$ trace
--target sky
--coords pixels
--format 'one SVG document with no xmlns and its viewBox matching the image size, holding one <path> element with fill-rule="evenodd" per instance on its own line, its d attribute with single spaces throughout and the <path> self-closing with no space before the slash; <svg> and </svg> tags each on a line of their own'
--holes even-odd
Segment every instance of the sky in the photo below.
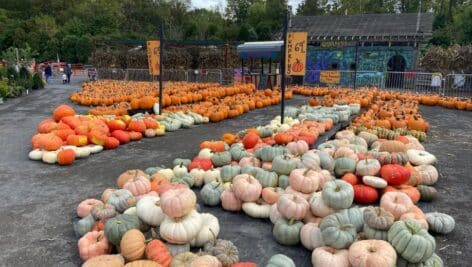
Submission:
<svg viewBox="0 0 472 267">
<path fill-rule="evenodd" d="M 191 0 L 192 4 L 193 7 L 198 8 L 212 8 L 216 7 L 219 9 L 224 10 L 224 8 L 226 4 L 226 0 Z M 301 0 L 290 0 L 288 1 L 289 5 L 292 5 L 294 11 L 295 9 L 296 11 L 296 7 L 303 1 Z"/>
</svg>

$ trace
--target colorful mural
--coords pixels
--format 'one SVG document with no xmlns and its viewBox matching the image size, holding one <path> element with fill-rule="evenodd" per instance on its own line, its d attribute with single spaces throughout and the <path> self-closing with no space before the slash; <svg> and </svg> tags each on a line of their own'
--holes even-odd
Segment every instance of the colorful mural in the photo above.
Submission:
<svg viewBox="0 0 472 267">
<path fill-rule="evenodd" d="M 396 55 L 401 55 L 405 60 L 405 70 L 413 69 L 415 52 L 414 47 L 402 46 L 395 46 L 391 47 L 385 46 L 367 46 L 365 47 L 358 47 L 358 54 L 357 67 L 358 73 L 357 77 L 359 86 L 362 86 L 363 80 L 380 79 L 387 70 L 387 65 L 390 58 Z M 335 67 L 339 70 L 344 71 L 352 70 L 356 61 L 356 46 L 350 46 L 334 48 L 315 47 L 309 46 L 307 53 L 307 74 L 304 81 L 309 84 L 314 84 L 319 83 L 319 70 L 329 70 Z M 354 73 L 341 76 L 341 86 L 352 86 Z"/>
</svg>

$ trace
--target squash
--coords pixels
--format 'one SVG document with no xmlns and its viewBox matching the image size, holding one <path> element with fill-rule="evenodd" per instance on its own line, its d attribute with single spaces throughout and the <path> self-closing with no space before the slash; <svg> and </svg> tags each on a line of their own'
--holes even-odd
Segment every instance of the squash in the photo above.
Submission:
<svg viewBox="0 0 472 267">
<path fill-rule="evenodd" d="M 201 213 L 200 216 L 202 220 L 202 227 L 199 231 L 195 238 L 191 240 L 190 245 L 193 247 L 202 247 L 204 244 L 217 237 L 220 231 L 220 227 L 218 219 L 213 215 L 209 213 Z"/>
<path fill-rule="evenodd" d="M 164 243 L 159 240 L 155 239 L 149 242 L 146 246 L 145 251 L 146 258 L 155 262 L 163 266 L 169 266 L 172 260 L 172 256 L 171 254 Z"/>
<path fill-rule="evenodd" d="M 170 243 L 177 244 L 183 244 L 188 243 L 195 238 L 201 229 L 202 225 L 202 219 L 199 213 L 192 209 L 188 214 L 183 217 L 176 218 L 175 220 L 171 218 L 166 216 L 164 220 L 160 226 L 160 234 L 163 239 Z"/>
<path fill-rule="evenodd" d="M 226 165 L 221 168 L 220 169 L 220 176 L 222 181 L 225 182 L 231 182 L 233 178 L 237 175 L 241 173 L 241 168 L 244 167 L 244 163 L 242 167 L 241 165 L 241 161 L 242 161 L 245 159 L 251 159 L 249 158 L 244 158 L 239 162 L 240 166 L 236 165 Z M 252 159 L 257 160 L 256 158 L 252 158 Z"/>
<path fill-rule="evenodd" d="M 378 160 L 376 159 L 368 159 L 366 158 L 365 160 L 361 160 L 357 162 L 356 169 L 356 174 L 360 176 L 373 176 L 377 175 L 381 168 L 381 166 Z"/>
<path fill-rule="evenodd" d="M 296 167 L 296 162 L 292 159 L 289 157 L 285 155 L 278 155 L 280 156 L 275 156 L 272 162 L 272 168 L 271 170 L 275 172 L 279 175 L 289 175 L 293 169 L 294 170 Z"/>
<path fill-rule="evenodd" d="M 91 208 L 90 213 L 96 221 L 97 220 L 107 220 L 116 216 L 116 214 L 117 214 L 115 209 L 114 206 L 107 204 L 97 204 L 99 205 L 95 205 Z"/>
<path fill-rule="evenodd" d="M 356 167 L 356 160 L 351 158 L 345 157 L 338 157 L 334 162 L 334 170 L 335 174 L 339 177 L 347 173 L 351 173 L 355 171 Z"/>
<path fill-rule="evenodd" d="M 430 202 L 437 198 L 438 193 L 436 189 L 434 187 L 425 185 L 419 185 L 416 187 L 420 193 L 420 199 L 421 201 Z"/>
<path fill-rule="evenodd" d="M 393 224 L 395 219 L 392 213 L 380 207 L 374 207 L 370 206 L 365 208 L 363 213 L 363 217 L 365 224 L 369 226 L 371 228 L 381 230 L 388 230 Z"/>
<path fill-rule="evenodd" d="M 220 261 L 215 257 L 210 255 L 204 255 L 196 258 L 190 263 L 190 267 L 222 267 L 222 265 Z"/>
<path fill-rule="evenodd" d="M 125 267 L 161 267 L 161 265 L 154 261 L 148 260 L 135 260 L 137 261 L 130 262 L 125 265 Z"/>
<path fill-rule="evenodd" d="M 145 238 L 143 234 L 139 230 L 135 229 L 129 229 L 123 236 L 120 242 L 120 252 L 123 257 L 128 261 L 132 261 L 140 259 L 144 256 L 146 246 L 145 242 Z"/>
<path fill-rule="evenodd" d="M 95 199 L 87 199 L 83 201 L 77 206 L 77 215 L 81 218 L 83 218 L 89 215 L 90 215 L 91 210 L 94 206 L 102 204 L 103 206 L 103 202 L 99 200 Z"/>
<path fill-rule="evenodd" d="M 437 161 L 436 157 L 432 154 L 428 152 L 423 150 L 409 149 L 407 152 L 406 150 L 410 163 L 417 166 L 422 165 L 429 165 L 433 164 Z"/>
<path fill-rule="evenodd" d="M 185 267 L 189 266 L 194 259 L 198 258 L 198 255 L 195 254 L 191 252 L 185 252 L 177 255 L 173 258 L 171 263 L 170 266 L 171 267 Z"/>
<path fill-rule="evenodd" d="M 232 190 L 237 198 L 244 202 L 253 202 L 259 199 L 262 191 L 262 187 L 258 180 L 256 180 L 253 176 L 246 174 L 241 174 L 234 177 Z"/>
<path fill-rule="evenodd" d="M 424 262 L 432 256 L 436 247 L 435 239 L 425 230 L 421 228 L 419 224 L 412 220 L 408 220 L 404 221 L 396 221 L 391 227 L 388 232 L 388 240 L 390 243 L 401 257 L 412 263 Z"/>
<path fill-rule="evenodd" d="M 388 242 L 381 240 L 363 240 L 355 242 L 350 246 L 349 251 L 349 261 L 352 266 L 360 266 L 364 267 L 375 266 L 394 266 L 396 263 L 397 257 L 396 253 L 394 249 Z"/>
<path fill-rule="evenodd" d="M 358 207 L 351 207 L 351 208 L 340 210 L 337 212 L 348 218 L 351 224 L 355 226 L 357 232 L 361 231 L 364 224 L 363 213 L 363 211 Z"/>
<path fill-rule="evenodd" d="M 334 213 L 322 219 L 320 223 L 320 228 L 322 235 L 323 241 L 326 245 L 337 249 L 346 248 L 353 243 L 357 235 L 356 228 L 350 221 L 348 217 L 340 213 Z"/>
<path fill-rule="evenodd" d="M 76 233 L 78 236 L 82 236 L 86 234 L 87 232 L 91 231 L 93 226 L 95 223 L 95 221 L 92 215 L 88 215 L 80 220 L 75 224 L 74 225 L 74 229 Z"/>
<path fill-rule="evenodd" d="M 419 178 L 421 186 L 422 185 L 433 185 L 437 182 L 439 175 L 439 174 L 436 168 L 432 165 L 419 165 L 421 166 L 417 166 L 414 168 L 418 171 L 420 178 Z"/>
<path fill-rule="evenodd" d="M 307 194 L 312 193 L 318 190 L 320 181 L 320 177 L 318 173 L 310 169 L 294 169 L 290 174 L 289 179 L 289 183 L 290 187 L 297 191 Z"/>
<path fill-rule="evenodd" d="M 322 193 L 322 197 L 325 204 L 334 209 L 343 209 L 348 208 L 352 205 L 354 198 L 354 191 L 352 185 L 344 181 L 340 180 L 335 180 L 326 182 L 323 188 Z"/>
<path fill-rule="evenodd" d="M 82 260 L 86 261 L 87 260 L 94 257 L 107 254 L 111 251 L 111 247 L 106 237 L 105 236 L 103 231 L 93 231 L 87 233 L 82 237 L 80 238 L 78 242 L 79 254 Z"/>
<path fill-rule="evenodd" d="M 345 267 L 350 267 L 349 257 L 349 253 L 347 249 L 340 249 L 338 250 L 331 247 L 323 246 L 325 247 L 319 247 L 315 249 L 312 253 L 311 259 L 313 267 L 324 267 L 328 266 Z"/>
<path fill-rule="evenodd" d="M 303 225 L 302 221 L 295 221 L 294 219 L 288 220 L 283 219 L 279 219 L 275 224 L 273 230 L 273 234 L 277 242 L 283 245 L 297 245 L 300 241 L 300 232 Z"/>
<path fill-rule="evenodd" d="M 391 212 L 394 216 L 396 221 L 397 220 L 401 217 L 401 215 L 407 212 L 413 207 L 413 203 L 409 196 L 407 194 L 400 192 L 395 192 L 391 191 L 393 192 L 386 192 L 381 198 L 380 203 L 380 207 L 387 211 Z"/>
<path fill-rule="evenodd" d="M 237 211 L 241 210 L 242 205 L 242 201 L 236 197 L 232 189 L 226 189 L 221 193 L 220 197 L 223 210 L 233 211 Z"/>
<path fill-rule="evenodd" d="M 277 202 L 277 206 L 280 213 L 283 217 L 289 220 L 293 219 L 296 220 L 300 220 L 304 218 L 309 209 L 309 205 L 307 201 L 303 198 L 297 195 L 293 194 L 282 194 L 279 198 Z"/>
<path fill-rule="evenodd" d="M 204 248 L 205 252 L 206 252 L 214 256 L 221 262 L 224 267 L 228 267 L 237 262 L 239 262 L 239 252 L 236 246 L 232 242 L 227 240 L 218 239 L 209 242 L 205 244 Z"/>
<path fill-rule="evenodd" d="M 312 195 L 312 196 L 309 201 L 310 205 L 311 212 L 316 216 L 321 217 L 325 217 L 331 214 L 336 212 L 334 209 L 325 204 L 325 203 L 322 197 L 322 193 L 321 192 L 317 192 Z"/>
<path fill-rule="evenodd" d="M 254 218 L 269 218 L 271 205 L 267 204 L 260 200 L 256 201 L 258 202 L 246 202 L 242 204 L 242 210 L 248 215 Z"/>
<path fill-rule="evenodd" d="M 322 238 L 321 231 L 317 223 L 305 223 L 307 224 L 303 225 L 300 231 L 300 239 L 303 246 L 309 250 L 313 250 L 324 245 Z"/>
<path fill-rule="evenodd" d="M 278 176 L 276 172 L 262 170 L 258 170 L 255 176 L 255 177 L 260 183 L 263 188 L 268 187 L 276 187 L 278 184 Z"/>
<path fill-rule="evenodd" d="M 102 255 L 93 257 L 84 262 L 85 263 L 81 266 L 83 267 L 124 267 L 124 259 L 121 255 L 117 254 L 119 255 Z"/>
<path fill-rule="evenodd" d="M 172 189 L 167 191 L 161 195 L 160 203 L 163 213 L 171 218 L 179 218 L 184 216 L 190 213 L 194 208 L 196 204 L 196 196 L 194 192 L 188 188 L 180 188 L 178 189 Z"/>
<path fill-rule="evenodd" d="M 128 170 L 121 174 L 120 175 L 117 179 L 117 185 L 119 188 L 123 188 L 124 184 L 128 181 L 133 179 L 134 178 L 142 176 L 146 177 L 147 176 L 146 173 L 141 170 L 137 169 L 133 169 L 135 170 Z"/>
<path fill-rule="evenodd" d="M 123 189 L 127 189 L 128 190 L 135 196 L 143 195 L 149 193 L 151 190 L 151 184 L 147 176 L 138 176 L 129 180 L 123 185 Z"/>
<path fill-rule="evenodd" d="M 120 213 L 131 207 L 135 206 L 136 202 L 136 199 L 130 191 L 125 189 L 118 189 L 120 190 L 116 190 L 111 193 L 107 200 L 107 204 L 114 206 L 115 210 Z"/>
<path fill-rule="evenodd" d="M 136 206 L 136 213 L 139 218 L 145 223 L 152 226 L 159 226 L 165 217 L 160 205 L 160 198 L 156 196 L 146 196 L 139 200 Z"/>
<path fill-rule="evenodd" d="M 296 267 L 296 266 L 292 259 L 282 254 L 274 254 L 269 260 L 266 265 L 266 267 Z"/>
<path fill-rule="evenodd" d="M 380 189 L 384 188 L 389 184 L 385 180 L 379 177 L 373 176 L 363 176 L 362 179 L 363 183 L 372 187 Z"/>
<path fill-rule="evenodd" d="M 447 234 L 453 231 L 455 227 L 455 222 L 454 218 L 447 214 L 436 212 L 432 212 L 430 213 L 426 213 L 426 219 L 430 230 L 436 233 L 443 234 Z"/>
<path fill-rule="evenodd" d="M 364 224 L 363 228 L 363 232 L 364 236 L 368 239 L 384 240 L 387 241 L 388 239 L 388 231 L 386 230 L 382 230 L 373 228 L 366 224 Z"/>
<path fill-rule="evenodd" d="M 210 206 L 215 206 L 220 204 L 220 198 L 221 194 L 224 190 L 224 188 L 221 183 L 217 182 L 210 182 L 212 183 L 208 183 L 201 189 L 200 194 L 200 196 L 203 201 L 204 204 Z"/>
<path fill-rule="evenodd" d="M 105 235 L 110 242 L 115 245 L 119 245 L 123 236 L 128 230 L 133 229 L 139 229 L 140 223 L 138 217 L 134 215 L 120 214 L 115 217 L 108 220 L 105 225 Z"/>
</svg>

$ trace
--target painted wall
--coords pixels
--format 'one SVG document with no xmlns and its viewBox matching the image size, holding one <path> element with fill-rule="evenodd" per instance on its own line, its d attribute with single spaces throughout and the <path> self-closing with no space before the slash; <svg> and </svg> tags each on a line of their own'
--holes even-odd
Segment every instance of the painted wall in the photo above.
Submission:
<svg viewBox="0 0 472 267">
<path fill-rule="evenodd" d="M 313 84 L 319 82 L 319 70 L 330 70 L 333 63 L 338 63 L 338 70 L 350 70 L 351 64 L 356 62 L 356 50 L 355 46 L 351 46 L 338 48 L 326 48 L 309 46 L 307 53 L 307 74 L 305 78 L 306 83 Z M 406 70 L 414 68 L 415 61 L 415 51 L 414 47 L 402 46 L 389 47 L 387 46 L 372 46 L 360 47 L 358 49 L 358 58 L 357 63 L 358 67 L 358 71 L 370 71 L 379 72 L 378 76 L 387 70 L 387 65 L 389 60 L 392 56 L 399 55 L 403 56 L 406 62 Z M 346 77 L 341 76 L 341 83 L 343 86 L 343 79 L 348 85 L 351 78 L 346 76 L 354 76 L 353 75 L 345 75 Z M 362 83 L 362 75 L 358 73 L 358 79 L 360 78 Z"/>
</svg>

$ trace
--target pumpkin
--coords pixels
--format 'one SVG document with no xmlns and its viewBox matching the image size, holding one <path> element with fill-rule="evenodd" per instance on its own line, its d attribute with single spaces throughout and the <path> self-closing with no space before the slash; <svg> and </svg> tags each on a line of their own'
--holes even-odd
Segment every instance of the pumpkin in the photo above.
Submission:
<svg viewBox="0 0 472 267">
<path fill-rule="evenodd" d="M 366 224 L 364 224 L 363 229 L 363 236 L 368 239 L 385 240 L 385 241 L 388 240 L 388 231 L 386 230 L 382 230 L 373 228 Z"/>
<path fill-rule="evenodd" d="M 455 222 L 454 218 L 447 214 L 436 212 L 432 212 L 430 213 L 426 213 L 426 219 L 430 230 L 436 233 L 443 234 L 447 234 L 453 231 L 455 227 Z"/>
<path fill-rule="evenodd" d="M 289 157 L 285 155 L 278 155 L 280 156 L 275 156 L 272 162 L 272 168 L 271 170 L 276 172 L 277 174 L 282 175 L 289 175 L 293 169 L 294 170 L 296 167 L 296 162 L 292 159 Z"/>
<path fill-rule="evenodd" d="M 157 226 L 161 224 L 165 217 L 160 205 L 160 198 L 157 196 L 146 196 L 141 199 L 137 202 L 136 209 L 136 213 L 139 218 L 144 222 L 149 225 L 153 226 Z"/>
<path fill-rule="evenodd" d="M 214 166 L 219 167 L 230 164 L 231 160 L 231 154 L 229 151 L 225 151 L 223 152 L 219 152 L 212 155 L 211 160 Z"/>
<path fill-rule="evenodd" d="M 354 194 L 354 200 L 356 203 L 363 204 L 371 204 L 377 201 L 378 197 L 378 193 L 376 189 L 370 186 L 361 184 L 358 184 L 353 186 Z"/>
<path fill-rule="evenodd" d="M 285 147 L 281 146 L 265 146 L 255 151 L 255 156 L 261 159 L 262 161 L 267 162 L 272 162 L 275 157 L 280 155 L 284 155 L 286 151 L 287 151 Z"/>
<path fill-rule="evenodd" d="M 138 217 L 134 215 L 124 214 L 120 214 L 115 217 L 108 220 L 105 225 L 105 235 L 110 242 L 115 245 L 119 245 L 123 236 L 128 230 L 133 229 L 139 229 L 140 223 Z"/>
<path fill-rule="evenodd" d="M 257 264 L 252 262 L 237 262 L 239 263 L 235 263 L 230 266 L 232 267 L 257 267 Z"/>
<path fill-rule="evenodd" d="M 275 203 L 276 203 L 279 198 L 279 197 L 283 192 L 284 191 L 280 188 L 269 187 L 265 187 L 262 191 L 262 198 L 266 203 L 271 205 Z"/>
<path fill-rule="evenodd" d="M 84 267 L 124 267 L 124 260 L 122 256 L 118 254 L 119 255 L 102 255 L 93 257 L 84 262 L 85 263 L 81 266 Z"/>
<path fill-rule="evenodd" d="M 185 267 L 189 266 L 194 259 L 198 258 L 198 255 L 195 254 L 190 252 L 183 252 L 173 257 L 170 267 Z"/>
<path fill-rule="evenodd" d="M 355 174 L 351 173 L 347 173 L 343 175 L 341 179 L 346 182 L 352 185 L 354 185 L 359 184 L 359 180 L 357 176 Z"/>
<path fill-rule="evenodd" d="M 214 256 L 221 262 L 224 267 L 228 267 L 237 262 L 239 262 L 239 252 L 236 246 L 232 242 L 227 240 L 218 239 L 209 242 L 205 244 L 204 249 L 205 251 Z"/>
<path fill-rule="evenodd" d="M 143 195 L 146 194 L 151 191 L 151 184 L 147 176 L 137 176 L 139 177 L 134 177 L 134 178 L 127 181 L 123 186 L 123 188 L 128 190 L 135 196 Z"/>
<path fill-rule="evenodd" d="M 266 265 L 266 267 L 296 267 L 296 266 L 292 259 L 282 254 L 276 254 L 271 257 Z"/>
<path fill-rule="evenodd" d="M 419 224 L 412 220 L 408 220 L 404 221 L 396 221 L 391 227 L 388 232 L 388 240 L 395 249 L 399 256 L 412 263 L 424 262 L 432 256 L 436 247 L 435 239 L 425 230 L 421 228 Z"/>
<path fill-rule="evenodd" d="M 317 190 L 318 190 L 320 179 L 318 173 L 310 169 L 294 169 L 290 174 L 289 179 L 289 183 L 290 187 L 294 189 L 303 193 L 311 193 Z"/>
<path fill-rule="evenodd" d="M 274 226 L 273 230 L 273 234 L 277 242 L 283 245 L 297 245 L 300 241 L 300 233 L 303 223 L 299 221 L 294 221 L 292 218 L 291 220 L 279 219 Z"/>
<path fill-rule="evenodd" d="M 351 158 L 345 157 L 340 157 L 336 159 L 334 163 L 334 171 L 336 175 L 340 177 L 347 173 L 351 173 L 355 172 L 356 166 L 356 160 Z"/>
<path fill-rule="evenodd" d="M 220 227 L 218 219 L 213 215 L 209 213 L 203 213 L 200 215 L 202 219 L 202 227 L 196 237 L 190 242 L 191 246 L 196 247 L 201 247 L 212 239 L 216 238 L 218 235 L 220 231 Z"/>
<path fill-rule="evenodd" d="M 165 243 L 166 246 L 169 251 L 173 257 L 182 253 L 189 252 L 190 252 L 190 245 L 189 243 L 185 244 L 177 244 Z"/>
<path fill-rule="evenodd" d="M 387 164 L 381 167 L 381 177 L 386 180 L 389 184 L 394 185 L 400 185 L 406 183 L 409 179 L 411 174 L 410 170 L 400 165 L 396 164 Z"/>
<path fill-rule="evenodd" d="M 115 209 L 114 206 L 107 204 L 106 204 L 100 203 L 102 204 L 93 205 L 91 209 L 90 208 L 90 213 L 96 221 L 97 220 L 107 220 L 114 217 L 117 214 Z"/>
<path fill-rule="evenodd" d="M 244 147 L 239 144 L 235 145 L 233 145 L 230 150 L 231 156 L 233 160 L 238 161 L 245 157 L 246 157 L 250 154 L 244 149 Z"/>
<path fill-rule="evenodd" d="M 424 262 L 413 264 L 415 263 L 411 263 L 399 256 L 398 258 L 397 256 L 397 261 L 396 266 L 399 267 L 408 267 L 412 266 L 429 267 L 443 267 L 445 266 L 441 258 L 435 253 L 433 253 L 433 254 L 429 259 Z"/>
<path fill-rule="evenodd" d="M 145 251 L 146 258 L 148 259 L 156 262 L 164 267 L 169 266 L 172 260 L 172 256 L 166 246 L 162 241 L 155 239 L 149 242 L 146 246 Z"/>
<path fill-rule="evenodd" d="M 137 261 L 130 262 L 125 265 L 125 267 L 162 267 L 162 266 L 154 261 L 148 260 L 135 260 Z"/>
<path fill-rule="evenodd" d="M 260 200 L 256 201 L 258 202 L 246 202 L 242 204 L 242 209 L 245 213 L 251 217 L 256 218 L 268 218 L 270 217 L 270 213 L 271 205 L 267 204 Z"/>
<path fill-rule="evenodd" d="M 390 186 L 388 186 L 383 189 L 383 192 L 397 191 L 405 193 L 409 196 L 413 203 L 416 204 L 420 199 L 420 193 L 415 187 L 408 185 L 402 185 L 398 186 L 394 186 L 396 187 Z"/>
<path fill-rule="evenodd" d="M 361 231 L 364 224 L 363 215 L 363 213 L 361 209 L 357 207 L 350 207 L 352 208 L 344 209 L 337 212 L 348 218 L 351 224 L 355 226 L 357 232 Z"/>
<path fill-rule="evenodd" d="M 346 248 L 353 243 L 357 235 L 356 228 L 350 221 L 348 217 L 340 213 L 334 213 L 322 219 L 319 226 L 322 234 L 323 241 L 326 245 L 337 249 Z"/>
<path fill-rule="evenodd" d="M 200 196 L 203 201 L 204 204 L 210 206 L 216 206 L 220 204 L 220 198 L 221 194 L 224 190 L 224 188 L 221 184 L 221 183 L 214 181 L 215 182 L 208 183 L 204 186 L 203 187 L 200 192 Z"/>
<path fill-rule="evenodd" d="M 225 182 L 231 182 L 233 178 L 237 175 L 241 173 L 241 167 L 245 167 L 243 166 L 233 165 L 227 165 L 220 168 L 220 176 L 222 181 Z M 243 157 L 243 159 L 241 161 L 245 159 Z"/>
<path fill-rule="evenodd" d="M 365 224 L 369 226 L 371 228 L 381 230 L 388 230 L 393 224 L 395 219 L 392 213 L 380 207 L 374 207 L 370 206 L 370 207 L 365 208 L 363 213 L 363 217 Z"/>
<path fill-rule="evenodd" d="M 430 186 L 423 185 L 419 185 L 416 187 L 420 193 L 420 199 L 421 201 L 430 202 L 437 198 L 437 191 L 434 187 Z"/>
<path fill-rule="evenodd" d="M 128 261 L 132 261 L 140 259 L 144 256 L 145 248 L 146 248 L 145 239 L 144 235 L 139 230 L 135 229 L 129 229 L 123 236 L 120 243 L 120 252 L 123 257 Z"/>
<path fill-rule="evenodd" d="M 192 211 L 196 204 L 196 196 L 194 192 L 188 188 L 182 188 L 178 189 L 172 189 L 167 191 L 161 195 L 161 208 L 164 214 L 165 214 L 171 218 L 177 218 L 182 217 L 188 214 Z"/>
<path fill-rule="evenodd" d="M 235 196 L 239 199 L 244 202 L 252 202 L 258 200 L 260 196 L 262 191 L 262 187 L 258 180 L 250 175 L 246 174 L 241 174 L 234 177 L 233 182 L 233 191 Z"/>
<path fill-rule="evenodd" d="M 56 122 L 60 121 L 63 118 L 69 116 L 75 116 L 76 113 L 75 112 L 73 108 L 67 105 L 63 104 L 55 108 L 53 112 L 53 117 Z"/>
<path fill-rule="evenodd" d="M 59 137 L 53 134 L 43 134 L 45 135 L 41 135 L 38 140 L 38 147 L 48 151 L 55 151 L 59 149 L 62 145 L 63 144 L 63 140 Z M 44 159 L 44 154 L 43 157 Z"/>
<path fill-rule="evenodd" d="M 349 257 L 349 253 L 347 249 L 340 249 L 338 250 L 331 247 L 323 246 L 325 247 L 319 247 L 315 249 L 312 253 L 311 259 L 313 267 L 323 267 L 327 266 L 346 267 L 350 267 Z"/>
<path fill-rule="evenodd" d="M 89 215 L 92 208 L 97 205 L 103 204 L 103 202 L 99 200 L 95 199 L 87 199 L 83 201 L 77 206 L 76 212 L 77 210 L 77 215 L 81 218 L 83 218 Z"/>
<path fill-rule="evenodd" d="M 348 183 L 344 181 L 340 180 L 332 180 L 334 181 L 329 181 L 325 183 L 324 188 L 323 186 L 322 197 L 325 204 L 334 209 L 342 209 L 349 208 L 352 204 L 354 197 L 354 190 L 352 186 Z"/>
<path fill-rule="evenodd" d="M 378 160 L 374 159 L 368 159 L 366 158 L 365 160 L 361 160 L 357 162 L 356 169 L 356 174 L 360 176 L 374 176 L 380 171 L 381 167 L 381 166 Z"/>
<path fill-rule="evenodd" d="M 309 250 L 313 250 L 324 245 L 321 234 L 321 230 L 319 228 L 317 223 L 305 223 L 307 224 L 303 225 L 300 231 L 300 239 L 303 246 Z"/>
<path fill-rule="evenodd" d="M 394 266 L 396 263 L 397 257 L 396 253 L 394 249 L 388 242 L 381 240 L 363 240 L 355 242 L 350 246 L 349 251 L 349 261 L 352 266 L 360 266 L 364 267 L 373 266 Z"/>
<path fill-rule="evenodd" d="M 224 210 L 233 211 L 237 211 L 241 210 L 242 204 L 241 200 L 236 197 L 232 189 L 226 189 L 221 193 L 220 197 L 222 206 Z"/>
<path fill-rule="evenodd" d="M 313 194 L 309 201 L 310 205 L 311 212 L 316 216 L 321 217 L 325 217 L 335 212 L 335 210 L 327 205 L 324 201 L 322 197 L 322 193 L 318 192 Z"/>
<path fill-rule="evenodd" d="M 80 257 L 85 261 L 96 256 L 108 254 L 112 250 L 107 239 L 105 236 L 103 231 L 93 231 L 87 233 L 79 239 L 78 243 L 79 253 Z"/>
<path fill-rule="evenodd" d="M 277 133 L 274 137 L 275 142 L 280 145 L 286 145 L 290 142 L 293 141 L 293 135 L 287 133 L 279 132 L 281 133 Z"/>
<path fill-rule="evenodd" d="M 407 212 L 412 208 L 413 204 L 412 200 L 410 198 L 407 194 L 400 192 L 386 192 L 381 198 L 380 203 L 380 207 L 387 211 L 391 212 L 394 216 L 396 220 L 399 219 L 401 215 Z"/>
<path fill-rule="evenodd" d="M 63 149 L 65 150 L 60 150 L 57 154 L 57 163 L 60 165 L 71 165 L 74 161 L 76 157 L 76 153 L 71 149 Z"/>
<path fill-rule="evenodd" d="M 420 178 L 419 178 L 421 186 L 422 185 L 433 185 L 437 182 L 439 175 L 438 171 L 437 170 L 433 165 L 422 165 L 414 167 L 419 174 Z"/>
<path fill-rule="evenodd" d="M 286 146 L 286 147 L 289 151 L 291 153 L 294 155 L 302 155 L 306 153 L 308 151 L 309 147 L 307 143 L 305 141 L 301 140 L 300 141 L 296 141 L 288 143 Z"/>
<path fill-rule="evenodd" d="M 309 151 L 305 153 L 304 153 L 301 159 L 304 166 L 309 169 L 315 170 L 319 170 L 320 168 L 321 160 L 319 154 L 318 154 L 313 151 Z"/>
<path fill-rule="evenodd" d="M 130 207 L 134 206 L 136 202 L 136 199 L 130 191 L 125 189 L 118 189 L 120 190 L 116 190 L 111 193 L 107 200 L 107 204 L 113 205 L 116 211 L 121 213 L 122 212 Z"/>
<path fill-rule="evenodd" d="M 418 166 L 419 165 L 429 165 L 435 163 L 437 159 L 434 155 L 426 151 L 413 149 L 409 149 L 407 152 L 408 157 L 410 162 L 414 165 Z"/>
<path fill-rule="evenodd" d="M 281 189 L 286 189 L 289 185 L 289 176 L 285 175 L 280 175 L 278 181 L 278 187 L 283 188 Z"/>
<path fill-rule="evenodd" d="M 171 243 L 176 244 L 183 244 L 188 243 L 197 236 L 202 226 L 202 219 L 200 215 L 195 210 L 191 210 L 188 214 L 183 217 L 180 217 L 175 220 L 171 218 L 166 216 L 164 220 L 160 226 L 160 234 L 163 239 Z M 164 198 L 164 196 L 161 197 Z"/>
<path fill-rule="evenodd" d="M 258 180 L 263 188 L 268 187 L 274 187 L 278 185 L 278 177 L 277 173 L 269 171 L 262 170 L 258 170 L 255 177 Z"/>
<path fill-rule="evenodd" d="M 291 219 L 300 220 L 304 218 L 309 209 L 309 205 L 307 201 L 303 198 L 297 195 L 291 194 L 282 194 L 279 198 L 277 202 L 277 206 L 281 214 L 287 219 Z"/>
<path fill-rule="evenodd" d="M 405 152 L 407 151 L 405 146 L 402 142 L 394 140 L 389 140 L 382 142 L 382 143 L 379 148 L 380 153 L 381 152 L 385 151 L 386 152 L 392 153 L 393 152 Z"/>
<path fill-rule="evenodd" d="M 407 219 L 413 220 L 419 224 L 423 229 L 428 230 L 428 224 L 426 220 L 426 217 L 422 210 L 416 206 L 414 206 L 406 213 L 402 214 L 402 217 L 401 215 L 400 220 L 409 220 Z"/>
<path fill-rule="evenodd" d="M 204 255 L 198 257 L 191 262 L 190 267 L 221 267 L 222 265 L 216 257 L 209 255 Z"/>
<path fill-rule="evenodd" d="M 258 135 L 252 132 L 250 132 L 245 135 L 242 141 L 243 144 L 245 149 L 249 149 L 254 148 L 259 141 L 260 139 Z"/>
<path fill-rule="evenodd" d="M 128 170 L 121 174 L 120 175 L 117 179 L 117 185 L 119 188 L 123 188 L 124 184 L 133 178 L 142 176 L 146 177 L 146 173 L 141 170 L 137 169 L 133 169 L 135 170 Z"/>
</svg>

